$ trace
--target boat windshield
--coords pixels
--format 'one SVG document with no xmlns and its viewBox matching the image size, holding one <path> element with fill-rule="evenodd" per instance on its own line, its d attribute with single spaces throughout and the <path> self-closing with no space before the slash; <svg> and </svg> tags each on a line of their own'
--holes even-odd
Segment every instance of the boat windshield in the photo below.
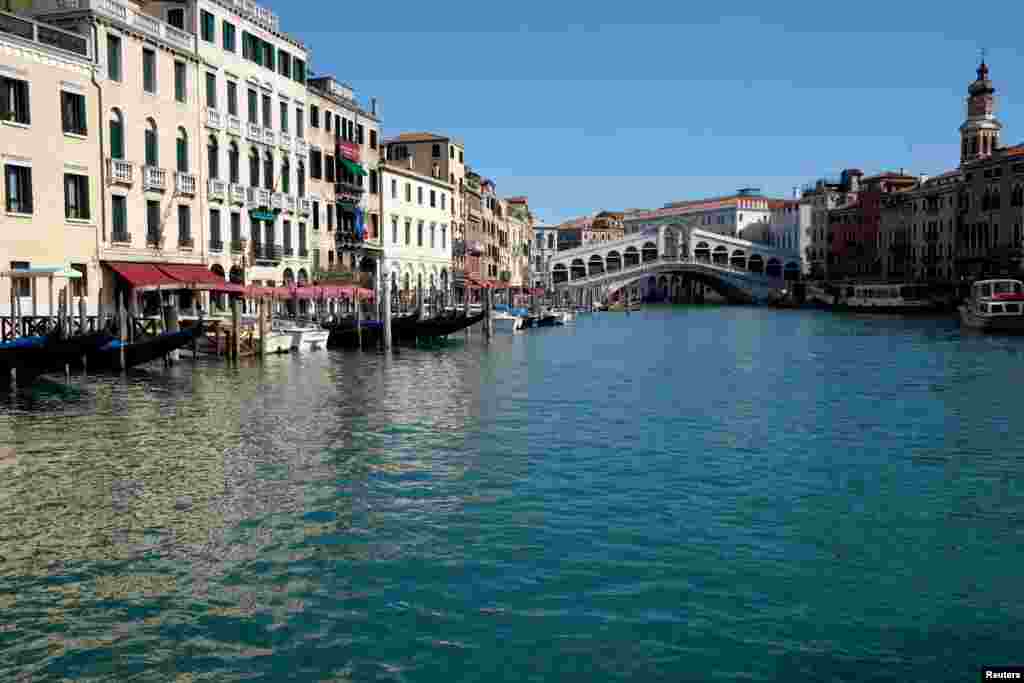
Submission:
<svg viewBox="0 0 1024 683">
<path fill-rule="evenodd" d="M 1022 290 L 1022 286 L 1020 282 L 1012 281 L 1000 281 L 993 284 L 993 294 L 1021 294 Z"/>
</svg>

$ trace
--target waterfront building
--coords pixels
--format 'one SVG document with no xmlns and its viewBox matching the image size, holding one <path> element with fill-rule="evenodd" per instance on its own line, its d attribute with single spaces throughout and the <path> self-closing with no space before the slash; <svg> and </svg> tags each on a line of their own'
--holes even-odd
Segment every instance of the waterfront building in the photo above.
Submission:
<svg viewBox="0 0 1024 683">
<path fill-rule="evenodd" d="M 533 231 L 534 239 L 531 255 L 530 278 L 531 286 L 537 288 L 547 288 L 551 286 L 550 277 L 550 259 L 557 254 L 559 230 L 557 226 L 536 226 Z"/>
<path fill-rule="evenodd" d="M 755 235 L 772 220 L 768 200 L 756 188 L 744 188 L 729 196 L 698 200 L 670 203 L 660 209 L 628 212 L 623 216 L 624 234 L 633 234 L 665 222 L 683 223 L 690 227 L 726 236 L 749 240 L 747 233 Z"/>
<path fill-rule="evenodd" d="M 506 221 L 507 244 L 504 248 L 505 252 L 505 262 L 510 273 L 508 284 L 514 287 L 526 287 L 530 285 L 530 256 L 532 245 L 533 217 L 530 211 L 527 197 L 514 197 L 504 200 Z"/>
<path fill-rule="evenodd" d="M 379 165 L 382 142 L 376 100 L 371 98 L 369 109 L 360 106 L 351 87 L 330 76 L 310 77 L 308 84 L 309 114 L 307 129 L 310 141 L 309 166 L 314 239 L 313 268 L 321 279 L 341 278 L 358 280 L 361 285 L 370 287 L 382 249 L 381 184 Z"/>
<path fill-rule="evenodd" d="M 597 214 L 594 218 L 591 225 L 591 239 L 598 241 L 612 241 L 621 239 L 625 236 L 624 217 L 624 212 L 602 211 Z"/>
<path fill-rule="evenodd" d="M 450 297 L 452 258 L 451 219 L 450 205 L 455 189 L 452 184 L 443 178 L 419 173 L 407 159 L 402 161 L 388 161 L 380 166 L 384 190 L 380 211 L 386 225 L 383 251 L 391 288 L 405 305 L 412 305 L 419 291 L 428 302 L 438 291 Z"/>
<path fill-rule="evenodd" d="M 906 175 L 902 172 L 896 173 L 883 173 L 862 179 L 855 199 L 849 203 L 829 212 L 829 221 L 827 239 L 829 245 L 828 262 L 828 275 L 830 279 L 856 278 L 880 278 L 882 274 L 882 264 L 880 256 L 880 232 L 882 200 L 886 195 L 913 187 L 918 181 L 917 177 Z"/>
<path fill-rule="evenodd" d="M 958 212 L 958 192 L 962 179 L 959 171 L 952 171 L 933 178 L 922 176 L 919 182 L 909 189 L 892 193 L 883 198 L 881 217 L 879 248 L 882 265 L 882 278 L 891 281 L 914 281 L 951 282 L 955 277 L 955 228 Z"/>
<path fill-rule="evenodd" d="M 77 313 L 79 300 L 84 298 L 94 314 L 101 281 L 96 246 L 104 220 L 101 202 L 99 127 L 104 124 L 99 115 L 100 92 L 95 81 L 94 44 L 91 35 L 81 35 L 0 11 L 0 124 L 4 211 L 0 215 L 0 270 L 72 266 L 84 276 L 70 283 L 71 309 Z M 0 311 L 10 314 L 13 285 L 24 315 L 52 315 L 49 284 L 45 279 L 0 279 Z M 60 279 L 54 286 L 62 287 L 69 281 Z"/>
<path fill-rule="evenodd" d="M 863 173 L 858 169 L 845 169 L 839 179 L 822 178 L 812 185 L 805 186 L 800 201 L 804 211 L 810 213 L 809 226 L 802 229 L 799 244 L 805 275 L 816 280 L 826 279 L 829 275 L 829 216 L 831 211 L 855 201 Z"/>
<path fill-rule="evenodd" d="M 481 266 L 484 278 L 488 281 L 495 282 L 499 280 L 500 257 L 499 248 L 501 237 L 498 226 L 498 220 L 503 218 L 502 207 L 499 202 L 496 191 L 496 185 L 492 179 L 481 178 L 480 182 L 481 204 L 481 231 L 479 236 L 483 244 L 483 251 L 481 257 Z"/>
</svg>

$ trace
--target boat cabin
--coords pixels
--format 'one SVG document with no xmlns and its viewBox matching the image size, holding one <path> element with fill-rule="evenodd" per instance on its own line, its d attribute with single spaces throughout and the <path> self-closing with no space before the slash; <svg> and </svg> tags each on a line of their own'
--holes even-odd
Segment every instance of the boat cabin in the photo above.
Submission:
<svg viewBox="0 0 1024 683">
<path fill-rule="evenodd" d="M 844 291 L 845 297 L 848 301 L 857 300 L 869 304 L 873 303 L 877 305 L 897 303 L 924 301 L 928 299 L 928 287 L 923 285 L 907 284 L 866 284 L 847 286 Z"/>
<path fill-rule="evenodd" d="M 998 279 L 975 282 L 972 288 L 972 297 L 977 313 L 988 315 L 1021 315 L 1024 311 L 1024 285 L 1021 281 L 1009 279 Z"/>
</svg>

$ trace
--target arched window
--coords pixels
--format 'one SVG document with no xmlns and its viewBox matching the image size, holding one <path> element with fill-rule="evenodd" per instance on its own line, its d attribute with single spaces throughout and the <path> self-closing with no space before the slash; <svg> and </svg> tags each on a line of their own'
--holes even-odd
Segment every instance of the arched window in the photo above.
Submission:
<svg viewBox="0 0 1024 683">
<path fill-rule="evenodd" d="M 268 190 L 272 190 L 274 181 L 274 163 L 273 152 L 267 151 L 264 158 L 264 167 L 263 171 L 264 183 L 264 188 Z"/>
<path fill-rule="evenodd" d="M 234 184 L 240 184 L 239 153 L 238 144 L 232 141 L 229 146 L 228 152 L 229 170 L 229 181 Z"/>
<path fill-rule="evenodd" d="M 280 191 L 286 194 L 290 193 L 290 164 L 286 156 L 282 159 L 281 170 L 281 176 Z"/>
<path fill-rule="evenodd" d="M 144 145 L 145 149 L 145 165 L 148 167 L 159 167 L 158 129 L 154 120 L 151 118 L 147 120 Z"/>
<path fill-rule="evenodd" d="M 124 146 L 124 126 L 123 117 L 119 109 L 115 108 L 111 111 L 109 124 L 110 134 L 110 158 L 117 160 L 123 160 L 125 155 Z"/>
<path fill-rule="evenodd" d="M 259 187 L 260 173 L 260 162 L 259 155 L 256 149 L 252 147 L 249 157 L 249 186 L 253 188 Z"/>
<path fill-rule="evenodd" d="M 304 198 L 306 194 L 305 163 L 300 161 L 297 167 L 297 173 L 296 180 L 297 178 L 298 195 L 300 198 Z"/>
<path fill-rule="evenodd" d="M 177 171 L 181 173 L 189 173 L 189 165 L 188 142 L 187 133 L 184 128 L 179 127 L 176 140 L 177 150 Z"/>
<path fill-rule="evenodd" d="M 219 154 L 218 141 L 215 136 L 210 136 L 208 142 L 208 170 L 209 178 L 214 179 L 219 179 Z"/>
</svg>

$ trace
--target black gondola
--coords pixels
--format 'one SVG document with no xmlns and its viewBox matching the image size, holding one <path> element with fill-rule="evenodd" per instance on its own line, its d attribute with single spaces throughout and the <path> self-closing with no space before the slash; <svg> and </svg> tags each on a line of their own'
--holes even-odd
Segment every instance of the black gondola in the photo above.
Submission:
<svg viewBox="0 0 1024 683">
<path fill-rule="evenodd" d="M 95 352 L 111 342 L 114 338 L 105 332 L 98 332 L 75 336 L 62 340 L 57 332 L 42 338 L 41 344 L 37 338 L 30 338 L 5 347 L 0 355 L 0 375 L 8 377 L 12 368 L 16 370 L 18 385 L 25 386 L 32 383 L 39 376 L 46 373 L 63 371 L 65 367 L 80 363 L 81 358 Z"/>
<path fill-rule="evenodd" d="M 201 323 L 182 330 L 173 332 L 166 332 L 146 340 L 134 343 L 124 344 L 124 369 L 135 367 L 161 358 L 196 341 L 205 333 L 205 326 Z M 113 340 L 101 348 L 86 355 L 87 369 L 101 371 L 117 370 L 120 366 L 121 341 Z M 79 360 L 75 367 L 82 367 Z"/>
<path fill-rule="evenodd" d="M 435 338 L 444 337 L 464 329 L 483 320 L 485 314 L 482 310 L 479 314 L 468 316 L 464 314 L 452 316 L 441 316 L 418 322 L 415 327 L 415 337 L 420 338 Z"/>
</svg>

